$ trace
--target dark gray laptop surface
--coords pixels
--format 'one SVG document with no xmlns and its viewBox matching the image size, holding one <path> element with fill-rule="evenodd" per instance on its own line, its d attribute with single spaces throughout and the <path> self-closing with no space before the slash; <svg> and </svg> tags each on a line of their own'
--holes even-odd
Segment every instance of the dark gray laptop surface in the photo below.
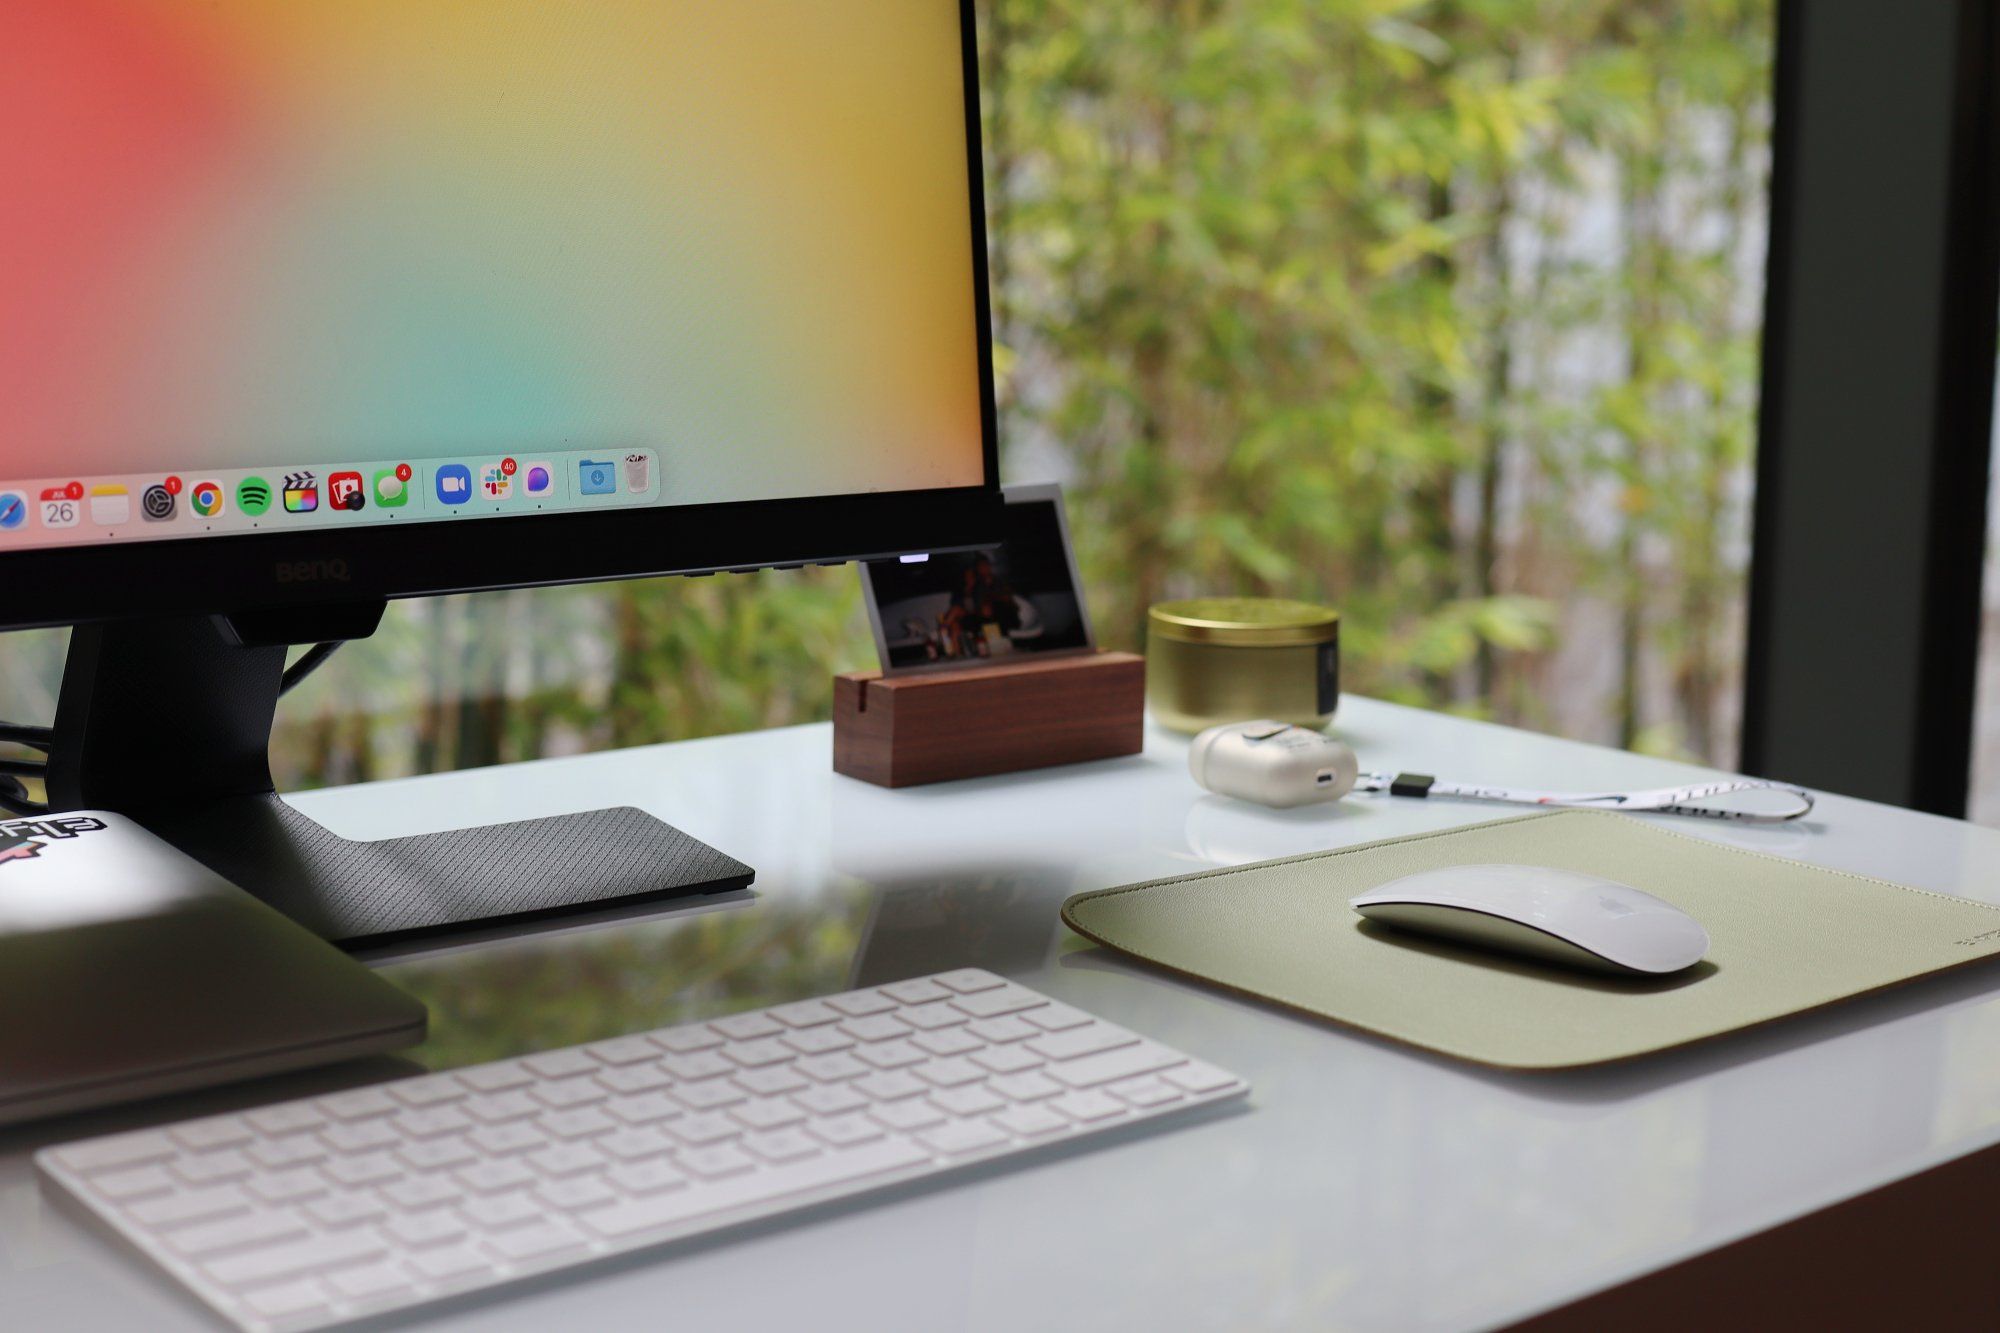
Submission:
<svg viewBox="0 0 2000 1333">
<path fill-rule="evenodd" d="M 88 811 L 0 821 L 0 1124 L 403 1047 L 423 1039 L 427 1011 L 362 965 L 120 815 Z"/>
</svg>

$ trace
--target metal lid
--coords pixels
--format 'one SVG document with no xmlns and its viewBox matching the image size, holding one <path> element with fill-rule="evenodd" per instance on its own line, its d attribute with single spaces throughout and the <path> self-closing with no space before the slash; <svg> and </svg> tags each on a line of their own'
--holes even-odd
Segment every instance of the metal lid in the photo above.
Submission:
<svg viewBox="0 0 2000 1333">
<path fill-rule="evenodd" d="M 1260 598 L 1208 598 L 1157 603 L 1148 610 L 1151 631 L 1170 639 L 1240 646 L 1271 646 L 1320 643 L 1332 639 L 1337 629 L 1340 613 L 1328 607 L 1298 601 Z"/>
</svg>

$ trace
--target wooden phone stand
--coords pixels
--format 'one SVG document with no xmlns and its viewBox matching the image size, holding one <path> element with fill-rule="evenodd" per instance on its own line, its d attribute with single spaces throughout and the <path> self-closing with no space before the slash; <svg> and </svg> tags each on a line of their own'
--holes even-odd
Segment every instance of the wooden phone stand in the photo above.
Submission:
<svg viewBox="0 0 2000 1333">
<path fill-rule="evenodd" d="M 1143 745 L 1144 659 L 1126 652 L 1098 652 L 885 678 L 876 671 L 841 674 L 835 678 L 833 766 L 837 772 L 882 786 L 902 787 L 1139 753 Z"/>
</svg>

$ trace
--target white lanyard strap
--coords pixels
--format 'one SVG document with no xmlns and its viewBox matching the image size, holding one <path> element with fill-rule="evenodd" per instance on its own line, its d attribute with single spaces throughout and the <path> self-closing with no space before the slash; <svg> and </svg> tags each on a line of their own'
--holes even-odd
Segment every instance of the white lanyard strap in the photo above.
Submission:
<svg viewBox="0 0 2000 1333">
<path fill-rule="evenodd" d="M 1806 789 L 1789 784 L 1753 779 L 1724 779 L 1678 787 L 1635 792 L 1567 793 L 1449 783 L 1427 775 L 1367 773 L 1359 776 L 1354 790 L 1417 797 L 1441 796 L 1468 800 L 1540 806 L 1651 812 L 1750 822 L 1782 822 L 1798 818 L 1813 810 L 1814 798 Z M 1698 803 L 1711 798 L 1740 792 L 1769 790 L 1796 797 L 1797 807 L 1775 812 L 1738 810 Z"/>
</svg>

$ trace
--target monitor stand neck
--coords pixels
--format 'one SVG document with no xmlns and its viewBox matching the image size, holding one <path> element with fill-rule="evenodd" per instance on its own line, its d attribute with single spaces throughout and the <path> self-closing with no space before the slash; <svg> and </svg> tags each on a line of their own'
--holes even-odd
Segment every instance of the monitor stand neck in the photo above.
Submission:
<svg viewBox="0 0 2000 1333">
<path fill-rule="evenodd" d="M 217 620 L 181 618 L 81 626 L 72 631 L 47 776 L 52 810 L 105 809 L 126 815 L 323 937 L 354 949 L 562 914 L 609 911 L 659 899 L 745 888 L 754 876 L 751 868 L 635 808 L 621 808 L 373 842 L 342 839 L 288 805 L 275 791 L 267 753 L 285 659 L 284 646 L 243 646 L 229 642 Z"/>
</svg>

